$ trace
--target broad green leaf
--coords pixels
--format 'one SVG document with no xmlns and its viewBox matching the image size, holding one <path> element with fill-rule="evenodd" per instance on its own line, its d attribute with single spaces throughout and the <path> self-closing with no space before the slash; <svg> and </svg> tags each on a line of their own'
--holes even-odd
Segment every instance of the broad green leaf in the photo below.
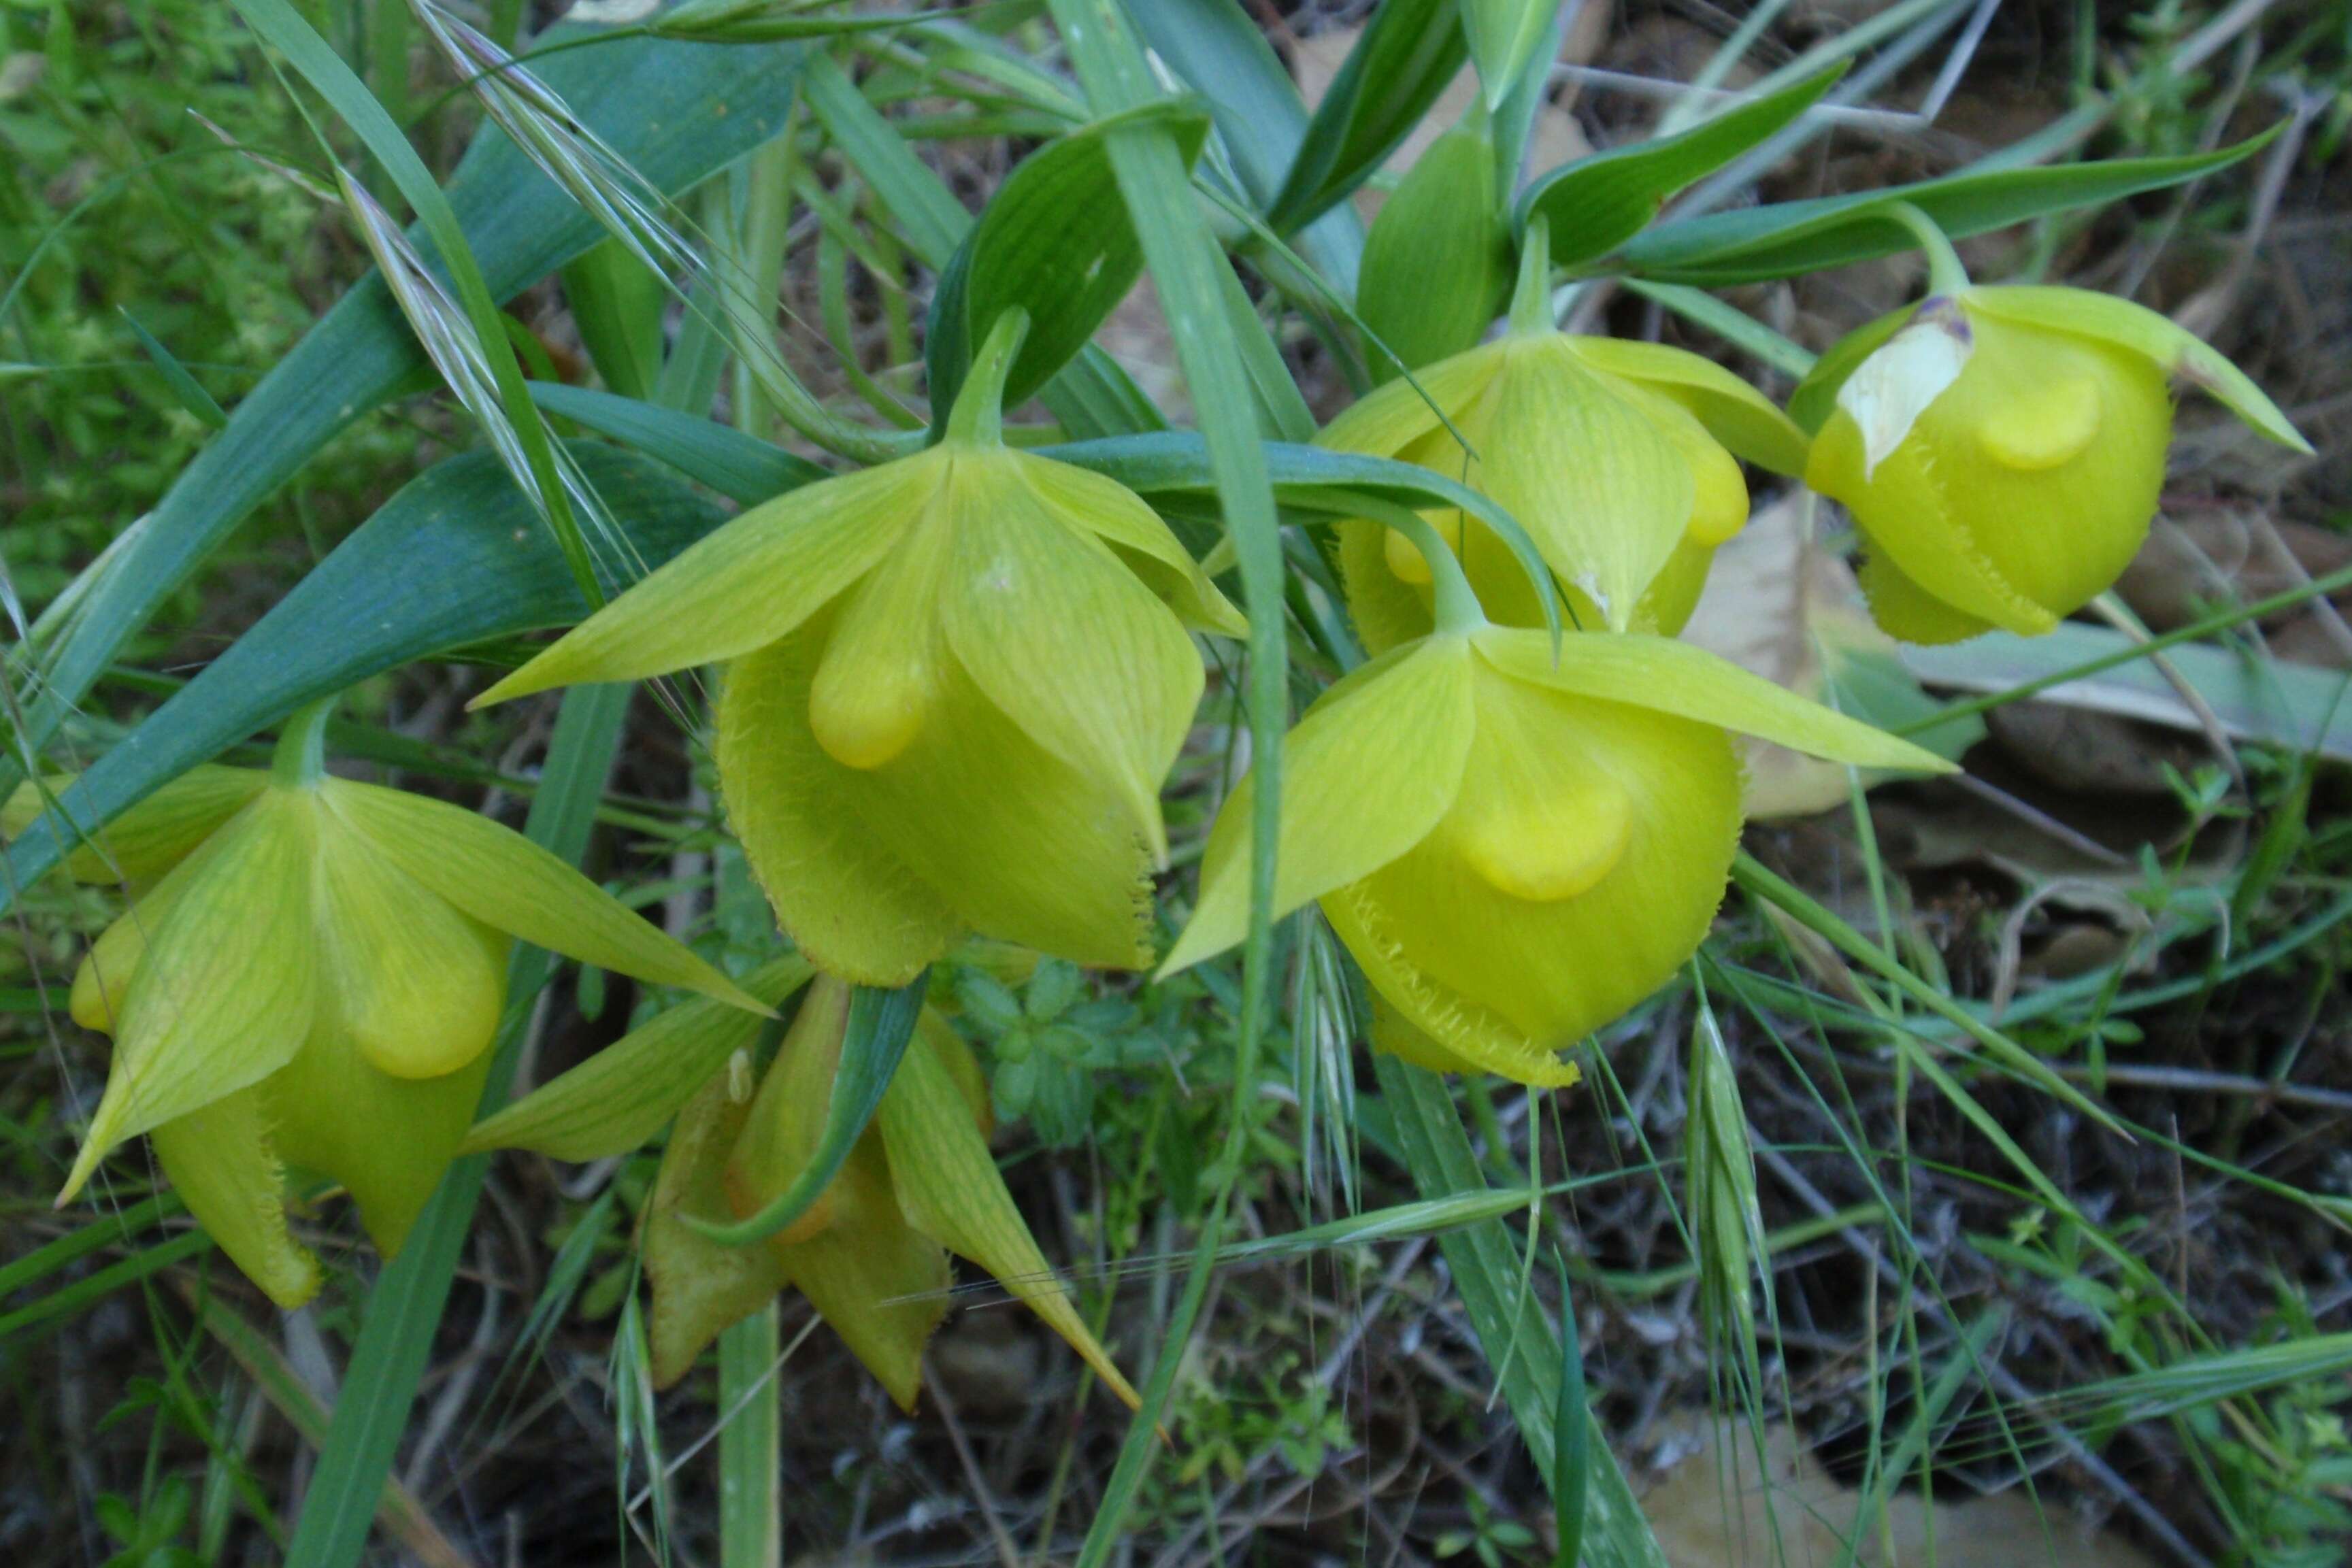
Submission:
<svg viewBox="0 0 2352 1568">
<path fill-rule="evenodd" d="M 1005 311 L 1026 311 L 1030 326 L 1005 383 L 1002 405 L 1009 410 L 1028 399 L 1077 353 L 1132 287 L 1141 270 L 1143 257 L 1110 167 L 1107 139 L 1115 128 L 1099 122 L 1053 142 L 1024 159 L 994 193 L 960 244 L 936 294 L 925 349 L 935 426 L 946 418 L 979 345 Z M 1171 103 L 1152 110 L 1171 125 L 1190 160 L 1197 155 L 1209 126 L 1205 117 Z"/>
<path fill-rule="evenodd" d="M 228 424 L 182 474 L 141 533 L 90 593 L 79 623 L 57 653 L 23 730 L 26 746 L 43 746 L 124 644 L 248 513 L 350 422 L 415 382 L 425 355 L 379 279 L 372 277 L 352 289 L 237 405 Z M 640 173 L 664 191 L 681 191 L 776 131 L 803 55 L 793 45 L 718 48 L 633 37 L 554 55 L 535 67 Z M 448 198 L 494 298 L 506 298 L 603 238 L 603 231 L 499 133 L 478 136 L 448 186 Z M 380 586 L 404 598 L 396 571 Z M 559 27 L 549 40 L 583 36 Z"/>
<path fill-rule="evenodd" d="M 1843 62 L 1770 95 L 1738 106 L 1679 133 L 1589 155 L 1538 178 L 1519 198 L 1516 219 L 1520 229 L 1538 215 L 1549 221 L 1550 253 L 1555 266 L 1571 267 L 1606 254 L 1639 235 L 1674 194 L 1762 141 L 1803 113 L 1836 83 L 1845 69 Z"/>
<path fill-rule="evenodd" d="M 668 295 L 664 280 L 635 257 L 617 235 L 593 246 L 562 268 L 564 294 L 583 341 L 606 386 L 621 396 L 638 400 L 650 397 L 658 382 L 662 361 L 662 319 Z M 532 382 L 530 392 L 546 407 L 539 389 L 549 383 Z"/>
<path fill-rule="evenodd" d="M 1712 214 L 1656 227 L 1635 236 L 1592 270 L 1622 271 L 1652 279 L 1714 287 L 1762 280 L 1823 269 L 1915 247 L 1917 240 L 1886 211 L 1894 203 L 1910 203 L 1955 240 L 1999 229 L 2053 213 L 2107 204 L 2138 193 L 2166 188 L 2232 165 L 2266 147 L 2279 131 L 2277 127 L 2226 149 L 2197 155 L 2120 160 L 1950 176 L 1884 190 Z"/>
<path fill-rule="evenodd" d="M 1458 0 L 1461 23 L 1489 109 L 1498 109 L 1527 69 L 1559 8 L 1559 0 Z"/>
<path fill-rule="evenodd" d="M 897 219 L 919 260 L 941 272 L 944 287 L 953 283 L 949 272 L 963 236 L 974 222 L 953 194 L 831 60 L 820 56 L 812 57 L 803 88 L 807 102 L 836 147 L 873 188 L 885 208 Z M 1128 374 L 1096 345 L 1089 344 L 1044 389 L 1043 400 L 1071 435 L 1088 438 L 1163 428 L 1166 421 Z"/>
<path fill-rule="evenodd" d="M 466 644 L 577 621 L 587 610 L 575 583 L 533 511 L 492 455 L 476 453 L 445 462 L 412 481 L 228 649 L 140 726 L 133 737 L 93 763 L 58 800 L 69 828 L 54 813 L 34 823 L 11 848 L 0 911 L 93 831 L 167 783 L 304 705 L 403 664 Z M 719 523 L 718 509 L 647 460 L 609 447 L 582 443 L 572 452 L 629 532 L 633 548 L 650 566 L 666 560 Z"/>
<path fill-rule="evenodd" d="M 1349 194 L 1395 151 L 1460 69 L 1468 51 L 1454 0 L 1388 0 L 1377 7 L 1319 105 L 1265 218 L 1274 230 L 1286 235 L 1318 217 Z"/>
<path fill-rule="evenodd" d="M 1365 244 L 1357 301 L 1358 316 L 1377 342 L 1367 346 L 1366 357 L 1376 382 L 1387 382 L 1402 368 L 1414 371 L 1475 347 L 1501 308 L 1511 287 L 1510 243 L 1496 183 L 1496 152 L 1483 110 L 1444 134 L 1422 155 L 1381 209 Z"/>
<path fill-rule="evenodd" d="M 625 395 L 546 382 L 532 382 L 530 394 L 543 408 L 656 458 L 688 477 L 746 507 L 755 506 L 798 486 L 828 477 L 827 471 L 785 449 L 699 415 Z"/>
<path fill-rule="evenodd" d="M 855 988 L 822 1135 L 796 1178 L 756 1214 L 730 1226 L 683 1214 L 679 1217 L 688 1228 L 727 1246 L 748 1246 L 785 1230 L 824 1194 L 871 1122 L 898 1068 L 919 1018 L 928 981 L 928 970 L 906 987 L 887 990 L 866 987 Z"/>
<path fill-rule="evenodd" d="M 1288 73 L 1240 0 L 1134 0 L 1128 8 L 1156 55 L 1187 87 L 1207 102 L 1218 136 L 1250 204 L 1262 210 L 1273 202 L 1310 123 L 1308 113 Z M 1293 244 L 1343 298 L 1355 295 L 1365 226 L 1352 207 L 1341 203 L 1303 227 Z"/>
</svg>

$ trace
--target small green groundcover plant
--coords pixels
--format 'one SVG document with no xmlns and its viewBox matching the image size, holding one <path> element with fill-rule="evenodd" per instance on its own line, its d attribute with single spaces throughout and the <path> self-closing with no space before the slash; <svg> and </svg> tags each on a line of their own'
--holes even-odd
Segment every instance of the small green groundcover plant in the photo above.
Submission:
<svg viewBox="0 0 2352 1568">
<path fill-rule="evenodd" d="M 203 1232 L 273 1301 L 299 1306 L 321 1282 L 287 1207 L 340 1186 L 384 1263 L 293 1549 L 301 1563 L 348 1563 L 361 1546 L 492 1149 L 588 1160 L 663 1146 L 639 1233 L 647 1375 L 666 1386 L 719 1341 L 722 1402 L 749 1398 L 765 1367 L 728 1350 L 795 1290 L 908 1409 L 961 1256 L 1028 1303 L 1139 1416 L 1086 1550 L 1100 1562 L 1149 1467 L 1255 1126 L 1255 1058 L 1292 953 L 1318 959 L 1360 1008 L 1393 1133 L 1439 1228 L 1504 1238 L 1445 1083 L 1569 1088 L 1578 1045 L 1691 968 L 1733 877 L 1835 941 L 1853 933 L 1738 852 L 1749 740 L 1890 777 L 1951 771 L 1951 756 L 1769 683 L 1678 637 L 1760 471 L 1843 505 L 1876 622 L 1911 643 L 2048 632 L 2114 583 L 2154 516 L 2177 396 L 2212 397 L 2282 448 L 2309 450 L 2258 386 L 2165 316 L 2095 291 L 1972 281 L 1953 241 L 2181 183 L 2254 151 L 1981 171 L 1847 195 L 1692 214 L 1677 194 L 1805 134 L 1841 68 L 1783 72 L 1641 141 L 1547 170 L 1525 166 L 1564 19 L 1553 0 L 1386 0 L 1311 115 L 1234 0 L 1085 0 L 912 16 L 746 0 L 596 6 L 524 41 L 512 7 L 379 6 L 368 44 L 433 59 L 483 123 L 445 189 L 404 134 L 410 72 L 357 72 L 289 0 L 233 0 L 316 137 L 246 152 L 348 224 L 378 265 L 226 417 L 157 507 L 76 583 L 17 672 L 8 899 L 58 864 L 121 898 L 72 982 L 70 1013 L 114 1051 L 60 1203 L 142 1136 Z M 1116 995 L 1087 1000 L 1081 972 L 1230 975 L 1212 994 L 1238 1042 L 1223 1148 L 1203 1161 L 1199 1250 L 1167 1345 L 1123 1371 L 1034 1240 L 988 1148 L 999 1108 L 1084 1124 L 1092 1040 L 1141 1027 Z M 279 482 L 367 408 L 437 387 L 481 440 L 419 476 L 198 675 L 79 773 L 39 761 L 114 655 Z M 726 835 L 773 912 L 715 967 L 574 868 L 619 727 L 614 687 L 641 681 L 711 758 Z M 458 653 L 504 669 L 475 708 L 566 693 L 527 830 L 327 771 L 338 695 L 389 670 Z M 1926 293 L 1822 355 L 1783 409 L 1714 360 L 1561 327 L 1577 294 L 1624 279 L 1710 316 L 1702 288 L 1790 277 L 1906 250 L 1927 256 Z M 1645 1562 L 1656 1549 L 1582 1409 L 1574 1344 L 1538 1310 L 1514 1242 L 1454 1260 L 1473 1320 L 1559 1506 L 1562 1561 Z M 618 1044 L 511 1101 L 516 1056 L 555 955 L 666 988 Z M 1692 1088 L 1694 1238 L 1753 1258 L 1746 1135 L 1719 1040 Z M 1030 148 L 971 215 L 882 109 L 984 79 L 967 135 L 1019 126 Z M 780 350 L 772 315 L 785 234 L 799 210 L 824 227 L 816 287 L 849 386 L 822 397 Z M 844 248 L 920 285 L 883 308 L 923 354 L 922 402 L 855 367 Z M 1248 755 L 1202 840 L 1161 809 L 1214 671 Z M 1093 339 L 1146 276 L 1167 319 L 1194 429 L 1181 429 Z M 600 385 L 562 384 L 499 306 L 556 273 Z M 1351 203 L 1467 58 L 1480 89 L 1365 229 Z M 2104 1118 L 2074 1085 L 1862 943 L 1853 954 L 1962 1023 L 1969 1050 Z M 1485 1517 L 1438 1550 L 1499 1565 L 1532 1540 Z M 1354 397 L 1319 428 L 1294 377 L 1300 346 Z M 1716 1307 L 1753 1343 L 1745 1269 Z M 245 767 L 214 759 L 275 729 L 275 754 Z"/>
</svg>

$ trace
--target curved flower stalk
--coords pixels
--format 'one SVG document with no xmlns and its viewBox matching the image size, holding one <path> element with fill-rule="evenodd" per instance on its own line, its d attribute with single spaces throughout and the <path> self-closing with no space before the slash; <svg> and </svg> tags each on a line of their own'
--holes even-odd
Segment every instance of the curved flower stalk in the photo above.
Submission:
<svg viewBox="0 0 2352 1568">
<path fill-rule="evenodd" d="M 919 1390 L 921 1350 L 949 1307 L 950 1252 L 980 1264 L 1041 1316 L 1131 1406 L 1137 1396 L 1076 1311 L 1020 1216 L 987 1147 L 991 1116 L 986 1084 L 969 1048 L 944 1020 L 926 1009 L 872 1123 L 819 1198 L 780 1233 L 740 1247 L 721 1244 L 688 1221 L 736 1222 L 758 1213 L 806 1169 L 824 1129 L 847 1026 L 851 988 L 820 974 L 755 1088 L 749 1031 L 740 1020 L 698 1001 L 675 1009 L 476 1129 L 468 1148 L 520 1146 L 572 1160 L 602 1157 L 635 1148 L 674 1112 L 677 1117 L 646 1217 L 642 1252 L 654 1291 L 650 1336 L 656 1383 L 676 1383 L 719 1333 L 788 1288 L 798 1288 L 905 1409 Z M 778 960 L 745 979 L 753 993 L 779 1002 L 810 977 L 796 956 Z"/>
<path fill-rule="evenodd" d="M 1562 585 L 1576 619 L 1584 628 L 1677 632 L 1695 605 L 1715 549 L 1746 523 L 1749 501 L 1738 458 L 1793 477 L 1805 465 L 1805 436 L 1762 395 L 1709 360 L 1666 346 L 1562 333 L 1550 324 L 1543 225 L 1531 225 L 1507 334 L 1377 390 L 1339 416 L 1316 438 L 1320 446 L 1410 461 L 1460 479 L 1495 500 L 1523 524 Z M 1409 540 L 1370 520 L 1343 524 L 1339 551 L 1350 607 L 1368 652 L 1383 653 L 1431 630 L 1431 572 Z M 1534 588 L 1502 542 L 1484 525 L 1453 511 L 1431 519 L 1457 555 L 1486 611 L 1498 623 L 1527 627 L 1543 623 Z"/>
<path fill-rule="evenodd" d="M 1204 679 L 1187 626 L 1240 635 L 1244 624 L 1150 507 L 1111 480 L 1003 446 L 997 406 L 1021 329 L 1011 313 L 982 347 L 940 444 L 916 455 L 797 490 L 742 515 L 629 591 L 479 698 L 477 706 L 563 685 L 641 678 L 730 660 L 718 711 L 718 765 L 730 821 L 786 931 L 818 965 L 863 984 L 905 984 L 968 929 L 1092 966 L 1137 968 L 1150 962 L 1149 872 L 1166 859 L 1158 790 L 1189 727 Z"/>
<path fill-rule="evenodd" d="M 73 981 L 71 1016 L 116 1041 L 106 1089 L 58 1201 L 72 1199 L 107 1153 L 142 1132 L 191 1211 L 239 1268 L 281 1305 L 299 1304 L 319 1287 L 318 1260 L 290 1237 L 283 1200 L 285 1166 L 303 1167 L 346 1186 L 380 1252 L 395 1254 L 471 1123 L 506 996 L 508 950 L 517 937 L 592 964 L 762 1012 L 761 1004 L 551 853 L 494 821 L 449 804 L 323 775 L 320 754 L 325 704 L 290 723 L 271 772 L 202 767 L 154 793 L 68 862 L 82 881 L 127 881 L 134 902 L 95 942 Z M 13 837 L 40 813 L 40 799 L 29 785 L 10 800 L 5 826 Z"/>
<path fill-rule="evenodd" d="M 1589 632 L 1564 637 L 1557 655 L 1544 632 L 1486 624 L 1437 539 L 1425 545 L 1439 580 L 1438 629 L 1360 667 L 1327 691 L 1286 741 L 1275 915 L 1317 901 L 1377 992 L 1373 1043 L 1433 1070 L 1493 1071 L 1534 1085 L 1567 1085 L 1578 1075 L 1555 1054 L 1645 998 L 1696 950 L 1722 899 L 1742 820 L 1734 731 L 1853 765 L 1931 772 L 1951 768 L 1932 754 L 1811 703 L 1692 645 L 1644 633 Z M 1181 970 L 1239 942 L 1247 924 L 1249 778 L 1227 800 L 1207 843 L 1197 908 L 1164 967 Z"/>
<path fill-rule="evenodd" d="M 2208 390 L 2266 438 L 2304 454 L 2312 450 L 2260 388 L 2217 352 L 2161 315 L 2126 300 L 2064 287 L 1971 287 L 1940 235 L 1916 222 L 1937 264 L 1931 298 L 1853 332 L 1818 362 L 1791 402 L 1799 422 L 1818 430 L 1805 475 L 1807 485 L 1847 507 L 1869 549 L 1860 575 L 1875 619 L 1890 634 L 1916 643 L 1952 643 L 1995 628 L 2041 635 L 2110 586 L 2140 549 L 2158 507 L 2170 428 L 2169 376 Z"/>
</svg>

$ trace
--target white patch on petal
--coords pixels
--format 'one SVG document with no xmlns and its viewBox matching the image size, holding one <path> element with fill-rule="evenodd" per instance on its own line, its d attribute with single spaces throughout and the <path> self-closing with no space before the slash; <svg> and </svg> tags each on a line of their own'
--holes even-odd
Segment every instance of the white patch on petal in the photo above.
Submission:
<svg viewBox="0 0 2352 1568">
<path fill-rule="evenodd" d="M 1853 418 L 1863 438 L 1865 480 L 1874 476 L 1875 467 L 1901 445 L 1918 419 L 1959 376 L 1972 352 L 1972 336 L 1963 317 L 1948 300 L 1929 300 L 1913 320 L 1862 362 L 1841 387 L 1835 402 Z"/>
<path fill-rule="evenodd" d="M 629 25 L 641 21 L 658 8 L 659 0 L 580 0 L 564 16 L 564 21 L 579 24 Z"/>
</svg>

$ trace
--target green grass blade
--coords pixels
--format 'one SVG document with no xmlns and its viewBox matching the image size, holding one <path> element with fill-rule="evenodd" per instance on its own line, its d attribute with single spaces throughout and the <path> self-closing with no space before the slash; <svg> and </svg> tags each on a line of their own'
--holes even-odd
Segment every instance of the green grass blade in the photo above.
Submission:
<svg viewBox="0 0 2352 1568">
<path fill-rule="evenodd" d="M 226 652 L 58 797 L 58 808 L 9 847 L 1 911 L 81 839 L 159 786 L 303 705 L 387 669 L 455 646 L 574 622 L 587 612 L 585 602 L 529 505 L 494 457 L 474 453 L 443 463 L 410 483 Z M 719 525 L 719 509 L 647 460 L 613 448 L 583 444 L 573 455 L 625 520 L 636 551 L 650 563 L 664 560 Z"/>
<path fill-rule="evenodd" d="M 456 1161 L 395 1259 L 386 1265 L 368 1301 L 345 1380 L 346 1394 L 335 1412 L 286 1561 L 310 1568 L 350 1568 L 359 1561 L 412 1407 L 488 1168 L 488 1155 L 467 1155 Z M 582 686 L 565 694 L 539 791 L 525 829 L 531 840 L 575 865 L 583 856 L 605 779 L 616 753 L 633 686 L 625 684 Z M 504 1103 L 552 959 L 541 949 L 518 946 L 511 967 L 509 1000 L 481 1104 L 492 1112 Z"/>
<path fill-rule="evenodd" d="M 747 507 L 827 476 L 826 470 L 774 444 L 694 413 L 594 389 L 536 381 L 530 384 L 532 396 L 542 407 L 662 461 L 687 476 Z"/>
<path fill-rule="evenodd" d="M 758 1213 L 734 1225 L 719 1225 L 682 1211 L 677 1217 L 688 1228 L 722 1245 L 741 1246 L 758 1242 L 790 1226 L 824 1192 L 871 1122 L 912 1037 L 928 986 L 928 970 L 907 986 L 888 990 L 861 986 L 855 990 L 821 1140 L 793 1183 Z"/>
<path fill-rule="evenodd" d="M 1176 134 L 1163 123 L 1146 120 L 1121 124 L 1108 137 L 1111 163 L 1178 350 L 1181 370 L 1198 415 L 1218 502 L 1235 549 L 1250 629 L 1245 704 L 1258 788 L 1253 826 L 1252 917 L 1244 951 L 1233 1096 L 1217 1194 L 1202 1229 L 1180 1309 L 1080 1553 L 1080 1568 L 1097 1568 L 1106 1559 L 1158 1448 L 1157 1425 L 1219 1240 L 1232 1184 L 1240 1172 L 1273 974 L 1271 923 L 1282 744 L 1287 718 L 1287 661 L 1281 545 L 1273 496 L 1242 358 L 1217 272 L 1227 267 L 1193 196 L 1187 163 Z M 1052 12 L 1094 111 L 1108 116 L 1154 101 L 1161 93 L 1140 41 L 1118 0 L 1053 0 Z"/>
<path fill-rule="evenodd" d="M 1445 1233 L 1439 1242 L 1490 1368 L 1510 1361 L 1501 1389 L 1521 1437 L 1549 1486 L 1559 1479 L 1557 1405 L 1561 1379 L 1561 1351 L 1537 1302 L 1518 1290 L 1520 1245 L 1499 1218 Z M 1426 1199 L 1489 1189 L 1442 1078 L 1383 1053 L 1375 1057 L 1375 1069 L 1415 1184 Z M 1583 1557 L 1596 1568 L 1667 1568 L 1662 1553 L 1595 1417 L 1588 1414 Z"/>
<path fill-rule="evenodd" d="M 60 643 L 19 738 L 26 750 L 42 747 L 127 642 L 247 514 L 349 423 L 409 383 L 425 357 L 378 277 L 356 286 L 238 404 L 228 423 L 178 478 L 133 543 L 89 596 L 70 635 Z M 650 181 L 666 191 L 682 190 L 775 131 L 763 105 L 780 100 L 799 71 L 800 52 L 789 46 L 720 48 L 626 39 L 546 60 L 541 75 L 591 111 L 598 131 Z M 509 297 L 604 237 L 596 224 L 532 167 L 503 135 L 484 134 L 469 149 L 446 193 L 493 297 Z"/>
</svg>

